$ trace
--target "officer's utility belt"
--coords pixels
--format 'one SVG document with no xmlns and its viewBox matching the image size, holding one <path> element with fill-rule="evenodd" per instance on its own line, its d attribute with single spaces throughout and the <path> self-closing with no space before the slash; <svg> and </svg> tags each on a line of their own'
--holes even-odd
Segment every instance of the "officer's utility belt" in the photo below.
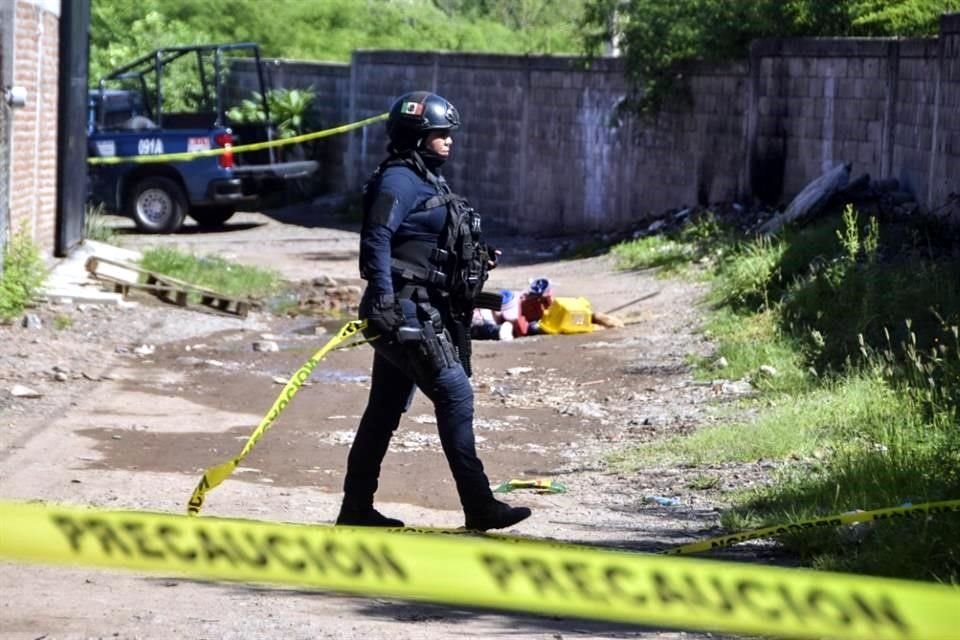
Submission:
<svg viewBox="0 0 960 640">
<path fill-rule="evenodd" d="M 427 268 L 394 258 L 391 261 L 391 273 L 406 282 L 429 286 L 445 291 L 449 286 L 449 279 L 447 274 L 439 269 Z M 450 254 L 443 249 L 435 248 L 431 250 L 430 261 L 444 265 Z"/>
</svg>

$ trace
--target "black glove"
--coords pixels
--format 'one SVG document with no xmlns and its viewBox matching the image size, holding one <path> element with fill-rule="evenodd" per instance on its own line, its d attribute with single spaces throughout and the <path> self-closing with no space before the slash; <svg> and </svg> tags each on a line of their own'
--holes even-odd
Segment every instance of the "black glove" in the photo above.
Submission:
<svg viewBox="0 0 960 640">
<path fill-rule="evenodd" d="M 374 333 L 392 339 L 399 328 L 405 324 L 405 319 L 401 307 L 393 295 L 381 295 L 374 298 L 366 315 L 366 319 L 370 328 Z"/>
<path fill-rule="evenodd" d="M 499 258 L 502 252 L 489 245 L 486 245 L 486 248 L 488 256 L 487 269 L 491 270 L 497 267 Z"/>
</svg>

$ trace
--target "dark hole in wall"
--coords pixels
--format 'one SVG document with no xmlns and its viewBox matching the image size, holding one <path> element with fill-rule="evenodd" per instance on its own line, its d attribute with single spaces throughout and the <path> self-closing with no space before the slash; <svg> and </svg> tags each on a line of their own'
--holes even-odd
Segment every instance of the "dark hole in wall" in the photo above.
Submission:
<svg viewBox="0 0 960 640">
<path fill-rule="evenodd" d="M 786 154 L 786 141 L 783 137 L 778 141 L 770 141 L 764 148 L 755 150 L 751 159 L 751 193 L 762 203 L 769 206 L 776 206 L 783 195 Z"/>
<path fill-rule="evenodd" d="M 701 159 L 697 177 L 697 203 L 702 207 L 709 206 L 713 180 L 714 180 L 714 171 L 710 162 L 705 159 Z"/>
</svg>

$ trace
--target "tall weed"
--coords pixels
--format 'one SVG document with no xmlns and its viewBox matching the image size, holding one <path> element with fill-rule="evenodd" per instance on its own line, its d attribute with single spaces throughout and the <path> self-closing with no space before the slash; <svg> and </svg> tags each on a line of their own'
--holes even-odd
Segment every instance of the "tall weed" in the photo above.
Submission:
<svg viewBox="0 0 960 640">
<path fill-rule="evenodd" d="M 9 322 L 23 312 L 43 284 L 47 276 L 47 269 L 39 250 L 24 230 L 15 234 L 7 246 L 3 258 L 3 272 L 0 276 L 0 321 Z"/>
<path fill-rule="evenodd" d="M 881 221 L 849 206 L 802 229 L 788 229 L 775 240 L 747 239 L 720 246 L 712 280 L 714 309 L 707 327 L 727 365 L 719 370 L 715 358 L 698 361 L 700 377 L 748 378 L 762 394 L 749 403 L 752 417 L 625 451 L 613 461 L 627 469 L 664 460 L 698 464 L 749 462 L 760 458 L 783 460 L 782 470 L 765 489 L 734 496 L 736 506 L 722 519 L 728 527 L 740 528 L 795 521 L 817 515 L 960 497 L 960 262 L 952 248 L 923 228 Z M 947 513 L 933 518 L 791 534 L 781 541 L 815 567 L 953 582 L 960 580 L 960 518 Z M 765 380 L 753 374 L 762 362 L 786 374 Z"/>
</svg>

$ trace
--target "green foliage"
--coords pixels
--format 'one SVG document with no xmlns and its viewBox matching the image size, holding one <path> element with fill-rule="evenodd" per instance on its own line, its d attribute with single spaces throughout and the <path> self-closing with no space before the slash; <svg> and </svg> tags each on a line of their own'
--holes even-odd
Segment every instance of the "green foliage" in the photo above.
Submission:
<svg viewBox="0 0 960 640">
<path fill-rule="evenodd" d="M 385 49 L 470 51 L 504 53 L 579 53 L 580 38 L 576 28 L 585 0 L 325 0 L 319 3 L 302 0 L 279 0 L 271 3 L 254 0 L 144 0 L 93 0 L 91 11 L 91 78 L 163 45 L 242 41 L 258 42 L 264 56 L 299 59 L 348 61 L 353 50 L 376 48 Z"/>
<path fill-rule="evenodd" d="M 723 516 L 722 522 L 733 530 L 793 522 L 807 518 L 845 512 L 956 498 L 960 493 L 960 468 L 956 435 L 945 432 L 933 432 L 925 426 L 915 404 L 902 401 L 903 409 L 890 417 L 890 423 L 882 437 L 871 442 L 863 439 L 852 445 L 841 448 L 822 463 L 787 468 L 774 486 L 751 492 L 741 497 L 739 505 Z M 898 520 L 792 535 L 781 540 L 787 548 L 800 554 L 809 564 L 820 569 L 956 583 L 960 580 L 960 555 L 956 546 L 960 535 L 960 520 L 953 514 L 945 514 L 928 519 Z"/>
<path fill-rule="evenodd" d="M 730 2 L 726 0 L 677 0 L 670 2 L 651 0 L 588 0 L 582 26 L 585 49 L 599 55 L 614 41 L 621 47 L 635 92 L 626 106 L 648 115 L 656 113 L 664 101 L 677 94 L 683 85 L 677 81 L 682 75 L 680 64 L 685 61 L 703 60 L 715 63 L 746 58 L 750 41 L 762 37 L 921 35 L 936 33 L 938 14 L 957 9 L 960 2 L 953 0 L 762 0 L 755 2 Z"/>
<path fill-rule="evenodd" d="M 736 245 L 718 265 L 716 283 L 711 296 L 720 304 L 740 309 L 762 309 L 769 306 L 769 292 L 772 286 L 780 282 L 779 264 L 786 250 L 786 243 L 761 237 Z"/>
<path fill-rule="evenodd" d="M 180 252 L 173 249 L 159 247 L 144 252 L 140 262 L 142 268 L 162 274 L 233 297 L 263 298 L 278 291 L 282 283 L 280 276 L 275 272 L 247 265 L 238 264 L 213 255 L 200 257 Z"/>
<path fill-rule="evenodd" d="M 871 33 L 907 36 L 919 36 L 928 35 L 936 32 L 941 14 L 960 10 L 960 3 L 956 0 L 901 0 L 897 1 L 883 0 L 861 0 L 854 3 L 855 11 L 854 25 Z"/>
<path fill-rule="evenodd" d="M 705 331 L 718 344 L 717 353 L 694 363 L 699 379 L 748 379 L 758 392 L 738 403 L 740 419 L 701 429 L 691 435 L 626 449 L 611 460 L 627 470 L 665 463 L 704 465 L 752 463 L 757 460 L 779 460 L 780 470 L 767 488 L 728 496 L 736 504 L 722 519 L 730 530 L 793 522 L 818 515 L 954 498 L 960 494 L 960 268 L 951 238 L 923 232 L 925 228 L 863 217 L 849 206 L 802 229 L 785 229 L 777 241 L 732 238 L 721 231 L 711 235 L 711 297 L 714 303 Z M 957 583 L 960 579 L 960 520 L 946 514 L 926 521 L 899 521 L 847 528 L 804 531 L 780 538 L 780 542 L 814 567 Z M 677 235 L 670 267 L 679 269 L 680 255 L 696 255 Z M 760 375 L 761 365 L 772 365 L 775 375 Z"/>
<path fill-rule="evenodd" d="M 622 243 L 613 247 L 611 251 L 616 261 L 618 268 L 627 269 L 662 268 L 670 272 L 674 272 L 680 267 L 685 265 L 692 259 L 694 250 L 690 245 L 662 236 L 651 236 Z"/>
<path fill-rule="evenodd" d="M 783 393 L 801 393 L 810 389 L 812 383 L 803 352 L 797 339 L 783 331 L 778 324 L 780 316 L 769 310 L 758 313 L 738 312 L 726 306 L 710 314 L 705 330 L 718 344 L 716 357 L 695 362 L 698 366 L 697 377 L 710 380 L 719 377 L 730 379 L 747 379 L 758 389 Z M 776 372 L 773 376 L 763 374 L 761 368 L 765 366 L 773 367 Z M 727 364 L 722 370 L 716 368 L 716 363 L 722 356 Z"/>
<path fill-rule="evenodd" d="M 665 234 L 659 234 L 620 243 L 614 246 L 611 250 L 619 269 L 630 269 L 656 268 L 667 274 L 679 272 L 690 262 L 702 262 L 706 259 L 711 258 L 728 239 L 729 233 L 719 225 L 714 215 L 708 211 L 695 216 L 679 229 Z"/>
<path fill-rule="evenodd" d="M 114 228 L 108 222 L 104 207 L 101 203 L 96 205 L 87 205 L 84 217 L 84 238 L 109 243 L 115 241 L 116 235 Z"/>
<path fill-rule="evenodd" d="M 54 318 L 54 325 L 55 329 L 60 331 L 65 330 L 69 328 L 73 325 L 73 320 L 72 316 L 64 313 L 59 313 Z"/>
<path fill-rule="evenodd" d="M 313 130 L 310 109 L 317 95 L 312 88 L 304 89 L 294 89 L 284 88 L 267 91 L 267 106 L 270 112 L 271 120 L 276 124 L 279 137 L 285 139 Z M 240 123 L 258 123 L 266 122 L 266 114 L 263 107 L 263 95 L 258 92 L 253 92 L 252 98 L 243 100 L 239 105 L 229 110 L 227 114 L 230 120 Z"/>
<path fill-rule="evenodd" d="M 46 279 L 47 271 L 38 248 L 26 233 L 22 231 L 15 234 L 7 246 L 3 259 L 3 272 L 0 276 L 0 320 L 8 322 L 20 315 L 31 301 Z"/>
<path fill-rule="evenodd" d="M 91 85 L 117 67 L 131 62 L 157 48 L 169 46 L 197 44 L 207 41 L 203 34 L 184 22 L 170 18 L 161 11 L 159 3 L 146 2 L 140 11 L 135 3 L 117 1 L 111 2 L 94 0 L 91 12 L 91 52 L 89 74 Z M 196 71 L 179 64 L 163 74 L 164 108 L 169 111 L 186 110 L 196 107 L 195 102 L 188 97 L 196 90 Z M 141 89 L 132 83 L 123 87 L 133 89 Z M 158 5 L 153 11 L 148 8 L 153 4 Z M 147 91 L 152 96 L 152 86 Z"/>
<path fill-rule="evenodd" d="M 618 461 L 621 466 L 630 469 L 673 461 L 697 464 L 708 464 L 782 459 L 793 457 L 806 461 L 826 459 L 836 451 L 856 445 L 867 449 L 891 440 L 889 431 L 892 424 L 900 424 L 912 418 L 915 424 L 921 422 L 918 405 L 909 405 L 891 388 L 882 381 L 866 377 L 853 377 L 803 394 L 785 394 L 771 400 L 769 406 L 755 420 L 745 423 L 730 423 L 702 429 L 687 437 L 678 437 L 638 447 L 625 453 Z"/>
</svg>

